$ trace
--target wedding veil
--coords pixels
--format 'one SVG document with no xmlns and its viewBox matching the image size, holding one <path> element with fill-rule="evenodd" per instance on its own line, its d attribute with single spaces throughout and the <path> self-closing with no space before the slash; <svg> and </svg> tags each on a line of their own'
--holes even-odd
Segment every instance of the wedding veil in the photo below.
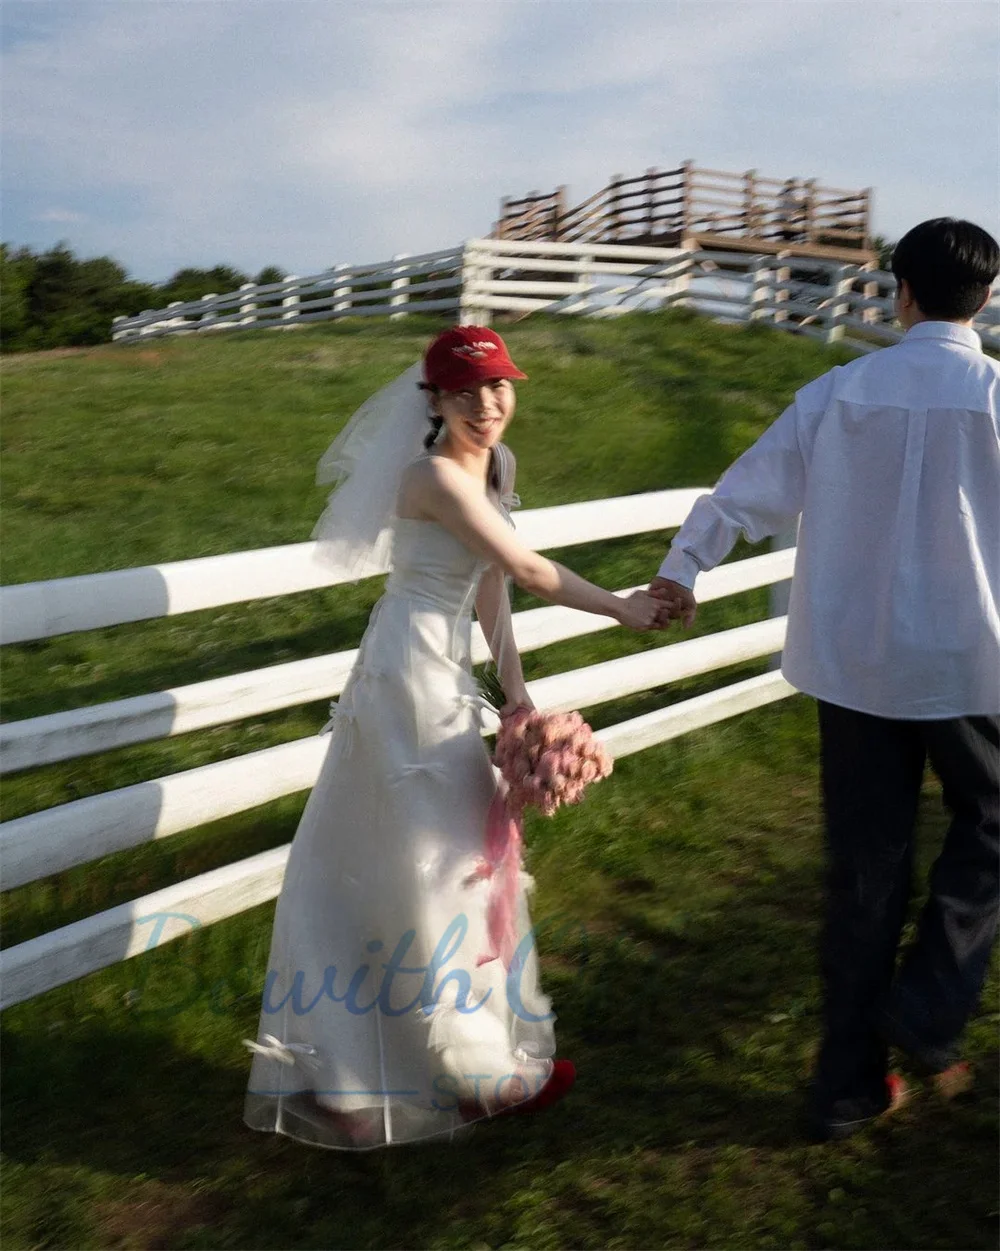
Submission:
<svg viewBox="0 0 1000 1251">
<path fill-rule="evenodd" d="M 319 461 L 316 473 L 316 484 L 337 483 L 310 537 L 316 540 L 315 558 L 343 574 L 343 581 L 352 581 L 386 572 L 389 563 L 396 498 L 404 470 L 421 452 L 428 431 L 426 395 L 418 388 L 423 377 L 422 363 L 418 361 L 362 404 Z"/>
</svg>

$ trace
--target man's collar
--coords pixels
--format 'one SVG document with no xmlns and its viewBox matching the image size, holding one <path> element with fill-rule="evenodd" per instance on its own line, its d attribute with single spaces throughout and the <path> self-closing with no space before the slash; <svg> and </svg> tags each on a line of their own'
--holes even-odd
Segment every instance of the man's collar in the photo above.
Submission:
<svg viewBox="0 0 1000 1251">
<path fill-rule="evenodd" d="M 948 321 L 927 320 L 915 324 L 905 334 L 904 341 L 932 339 L 949 341 L 982 353 L 982 344 L 980 336 L 973 328 Z"/>
</svg>

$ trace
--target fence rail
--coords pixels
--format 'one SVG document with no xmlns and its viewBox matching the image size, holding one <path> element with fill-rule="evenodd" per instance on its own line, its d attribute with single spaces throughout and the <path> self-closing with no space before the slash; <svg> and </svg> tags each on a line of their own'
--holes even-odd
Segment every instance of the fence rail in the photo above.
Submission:
<svg viewBox="0 0 1000 1251">
<path fill-rule="evenodd" d="M 848 190 L 821 186 L 816 179 L 761 177 L 755 169 L 738 173 L 699 168 L 689 161 L 671 170 L 650 169 L 638 176 L 612 175 L 606 186 L 575 206 L 568 207 L 565 185 L 549 193 L 534 191 L 523 197 L 504 197 L 492 237 L 516 241 L 609 242 L 644 241 L 680 245 L 688 235 L 705 234 L 718 236 L 721 243 L 732 236 L 767 243 L 833 248 L 848 253 L 867 250 L 869 243 L 872 189 Z"/>
<path fill-rule="evenodd" d="M 403 317 L 412 312 L 439 311 L 467 324 L 487 323 L 493 314 L 524 315 L 535 311 L 598 317 L 679 305 L 728 321 L 758 322 L 832 342 L 845 338 L 863 350 L 898 341 L 902 332 L 893 324 L 895 279 L 869 262 L 856 263 L 788 250 L 755 253 L 750 245 L 662 247 L 629 243 L 563 242 L 487 238 L 470 240 L 460 248 L 356 266 L 341 266 L 319 274 L 204 298 L 114 321 L 113 339 L 126 343 L 163 335 L 252 328 L 287 329 L 314 321 L 373 315 Z M 974 323 L 988 345 L 1000 351 L 1000 305 L 996 296 Z"/>
<path fill-rule="evenodd" d="M 229 816 L 313 786 L 326 749 L 325 737 L 314 736 L 56 806 L 0 824 L 5 890 Z M 5 641 L 29 641 L 62 633 L 281 594 L 344 581 L 344 574 L 318 564 L 314 543 L 215 558 L 3 588 L 4 608 L 11 606 L 12 628 Z M 3 765 L 7 771 L 36 767 L 311 702 L 340 693 L 357 653 L 352 650 L 125 700 L 34 718 L 0 727 Z M 189 932 L 185 925 L 164 928 L 162 916 L 197 911 L 199 924 L 209 924 L 276 897 L 280 887 L 287 846 L 205 873 L 0 952 L 1 1008 L 146 951 L 154 925 L 157 946 Z M 773 615 L 759 622 L 536 680 L 528 686 L 538 707 L 553 710 L 593 706 L 650 688 L 780 652 L 786 619 Z M 524 511 L 519 516 L 519 534 L 533 548 L 554 547 L 675 527 L 702 491 L 685 489 Z M 607 728 L 598 734 L 616 756 L 636 751 L 792 693 L 778 673 L 769 673 Z M 516 613 L 513 624 L 518 648 L 529 650 L 615 626 L 611 620 L 551 605 Z M 784 550 L 728 564 L 705 575 L 699 592 L 704 601 L 786 581 L 792 573 L 795 550 Z M 487 659 L 487 643 L 476 627 L 472 660 Z M 151 599 L 149 577 L 154 571 L 164 580 L 159 600 Z M 118 579 L 118 594 L 108 595 L 109 579 Z"/>
</svg>

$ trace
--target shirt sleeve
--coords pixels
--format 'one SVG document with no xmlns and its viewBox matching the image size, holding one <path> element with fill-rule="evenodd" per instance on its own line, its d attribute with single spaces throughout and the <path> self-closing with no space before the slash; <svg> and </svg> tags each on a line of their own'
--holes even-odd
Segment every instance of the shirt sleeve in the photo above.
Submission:
<svg viewBox="0 0 1000 1251">
<path fill-rule="evenodd" d="M 657 575 L 692 589 L 698 573 L 715 567 L 728 555 L 742 531 L 750 542 L 757 542 L 784 529 L 801 511 L 805 492 L 807 463 L 804 448 L 811 444 L 812 428 L 822 413 L 829 386 L 816 387 L 830 379 L 829 373 L 799 392 L 793 402 L 765 432 L 724 474 L 712 493 L 699 497 L 674 539 Z"/>
</svg>

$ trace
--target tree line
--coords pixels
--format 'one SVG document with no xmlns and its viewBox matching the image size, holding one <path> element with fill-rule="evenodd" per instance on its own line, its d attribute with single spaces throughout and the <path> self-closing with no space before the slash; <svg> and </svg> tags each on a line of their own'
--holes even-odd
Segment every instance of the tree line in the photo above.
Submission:
<svg viewBox="0 0 1000 1251">
<path fill-rule="evenodd" d="M 67 346 L 91 345 L 110 341 L 113 317 L 120 315 L 133 315 L 146 309 L 161 308 L 174 301 L 191 301 L 210 293 L 224 294 L 250 281 L 260 284 L 278 282 L 286 275 L 279 266 L 266 266 L 254 278 L 228 265 L 217 265 L 210 269 L 183 268 L 162 284 L 146 283 L 130 278 L 124 268 L 110 257 L 78 259 L 64 241 L 44 252 L 0 243 L 0 347 L 4 351 L 28 351 Z M 871 241 L 882 268 L 888 269 L 894 244 L 878 235 Z"/>
<path fill-rule="evenodd" d="M 162 284 L 146 283 L 130 278 L 124 267 L 110 257 L 79 259 L 63 241 L 45 252 L 0 243 L 0 347 L 4 352 L 41 350 L 55 347 L 92 345 L 109 341 L 114 316 L 133 315 L 149 308 L 162 308 L 172 301 L 191 301 L 209 293 L 227 293 L 250 281 L 260 284 L 280 281 L 286 274 L 278 266 L 266 266 L 254 278 L 226 264 L 207 269 L 183 268 Z"/>
</svg>

